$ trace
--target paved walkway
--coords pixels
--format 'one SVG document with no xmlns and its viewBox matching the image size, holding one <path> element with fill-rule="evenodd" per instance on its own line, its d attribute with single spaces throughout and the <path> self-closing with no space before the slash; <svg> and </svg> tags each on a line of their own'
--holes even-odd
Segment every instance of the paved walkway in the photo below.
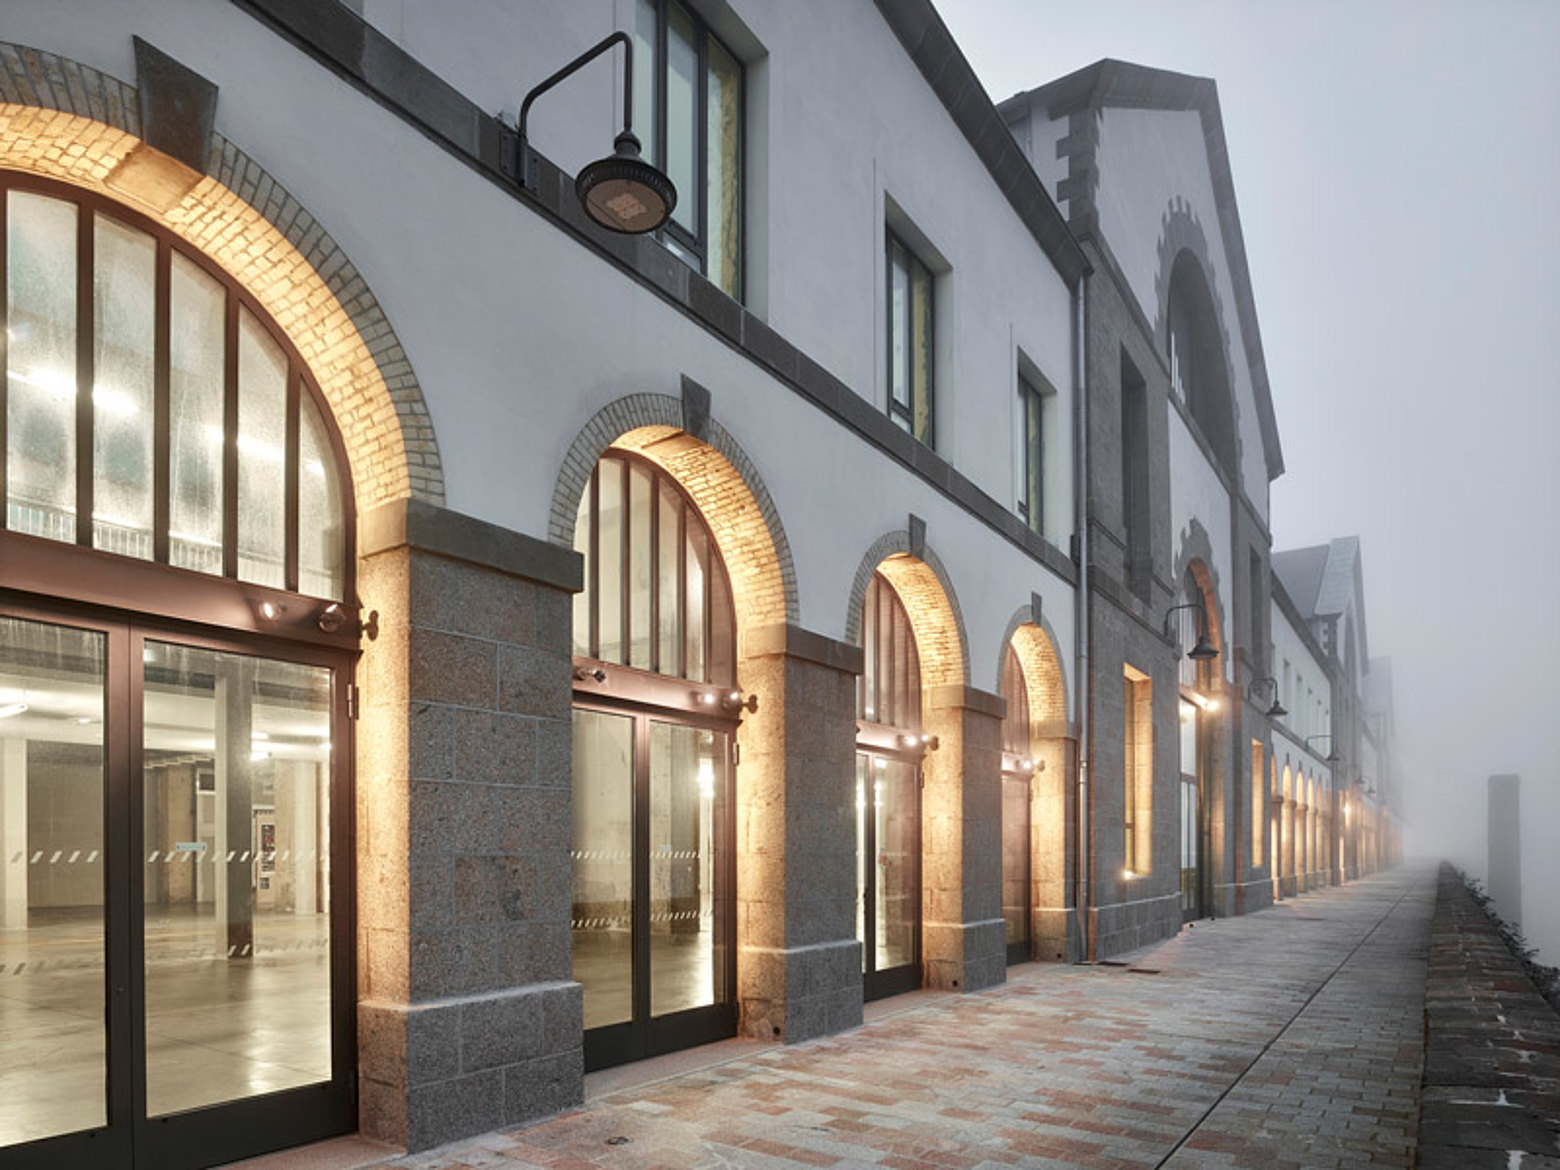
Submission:
<svg viewBox="0 0 1560 1170">
<path fill-rule="evenodd" d="M 1031 965 L 1016 969 L 1005 987 L 969 996 L 925 996 L 848 1034 L 789 1047 L 731 1046 L 728 1062 L 639 1086 L 615 1089 L 592 1077 L 587 1107 L 531 1127 L 494 1134 L 382 1164 L 414 1170 L 505 1168 L 887 1166 L 905 1170 L 988 1167 L 1322 1167 L 1413 1164 L 1421 1073 L 1427 939 L 1436 890 L 1434 865 L 1411 865 L 1337 889 L 1312 893 L 1244 918 L 1199 922 L 1173 939 L 1129 954 L 1122 965 L 1082 967 Z"/>
</svg>

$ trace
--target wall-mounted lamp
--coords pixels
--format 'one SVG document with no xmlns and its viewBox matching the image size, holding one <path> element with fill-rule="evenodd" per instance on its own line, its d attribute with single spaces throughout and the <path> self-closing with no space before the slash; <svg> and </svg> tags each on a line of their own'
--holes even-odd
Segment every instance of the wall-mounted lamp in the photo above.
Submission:
<svg viewBox="0 0 1560 1170">
<path fill-rule="evenodd" d="M 593 668 L 581 666 L 576 666 L 572 671 L 574 681 L 581 682 L 592 681 L 598 684 L 605 682 L 607 676 L 605 671 L 600 668 Z"/>
<path fill-rule="evenodd" d="M 740 690 L 731 690 L 721 697 L 721 707 L 727 714 L 735 714 L 744 710 L 751 714 L 758 710 L 759 701 L 757 694 L 749 694 L 745 696 Z"/>
<path fill-rule="evenodd" d="M 1172 637 L 1170 626 L 1171 615 L 1180 610 L 1196 610 L 1198 614 L 1198 634 L 1196 643 L 1187 655 L 1198 662 L 1218 658 L 1219 652 L 1211 643 L 1208 633 L 1209 624 L 1206 609 L 1203 603 L 1199 601 L 1171 606 L 1166 612 L 1163 623 L 1163 634 L 1167 639 Z M 1178 641 L 1177 648 L 1179 654 L 1180 648 Z"/>
<path fill-rule="evenodd" d="M 655 230 L 665 222 L 678 202 L 676 188 L 668 176 L 641 158 L 641 143 L 632 131 L 633 45 L 627 34 L 619 30 L 608 36 L 533 88 L 524 98 L 518 119 L 519 155 L 518 161 L 522 186 L 533 193 L 536 188 L 535 161 L 528 146 L 527 123 L 531 104 L 541 95 L 620 42 L 624 49 L 624 95 L 623 128 L 614 141 L 614 154 L 584 166 L 575 180 L 576 194 L 587 214 L 600 225 L 618 233 L 641 234 Z"/>
<path fill-rule="evenodd" d="M 936 752 L 940 746 L 940 739 L 935 735 L 902 733 L 896 738 L 900 747 L 908 750 L 918 748 Z"/>
<path fill-rule="evenodd" d="M 1277 680 L 1272 677 L 1256 678 L 1249 682 L 1247 690 L 1248 698 L 1256 699 L 1252 691 L 1259 689 L 1271 692 L 1272 696 L 1271 704 L 1265 713 L 1268 718 L 1280 718 L 1288 715 L 1288 710 L 1281 705 L 1278 697 L 1279 687 Z"/>
<path fill-rule="evenodd" d="M 259 603 L 257 610 L 259 617 L 266 622 L 273 622 L 278 621 L 284 611 L 284 607 L 278 603 L 267 600 Z"/>
<path fill-rule="evenodd" d="M 23 702 L 12 702 L 0 706 L 0 719 L 13 717 L 24 713 L 29 709 L 27 704 Z"/>
<path fill-rule="evenodd" d="M 1333 747 L 1333 737 L 1329 734 L 1321 734 L 1306 737 L 1304 741 L 1305 745 L 1308 749 L 1314 740 L 1327 739 L 1329 743 L 1329 749 L 1328 754 L 1325 758 L 1325 763 L 1332 764 L 1339 762 L 1339 757 Z"/>
</svg>

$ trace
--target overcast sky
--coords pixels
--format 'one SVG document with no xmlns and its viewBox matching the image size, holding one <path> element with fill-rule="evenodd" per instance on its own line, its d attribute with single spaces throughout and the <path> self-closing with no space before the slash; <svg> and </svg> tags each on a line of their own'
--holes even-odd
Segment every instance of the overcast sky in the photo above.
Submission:
<svg viewBox="0 0 1560 1170">
<path fill-rule="evenodd" d="M 1522 775 L 1525 932 L 1550 964 L 1560 962 L 1560 467 L 1553 454 L 1560 431 L 1560 4 L 1551 0 L 1178 0 L 1092 0 L 934 0 L 994 101 L 1109 57 L 1216 79 L 1287 472 L 1272 486 L 1274 548 L 1298 547 L 1353 533 L 1361 536 L 1370 652 L 1392 657 L 1412 852 L 1447 856 L 1483 876 L 1486 776 L 1511 770 Z"/>
</svg>

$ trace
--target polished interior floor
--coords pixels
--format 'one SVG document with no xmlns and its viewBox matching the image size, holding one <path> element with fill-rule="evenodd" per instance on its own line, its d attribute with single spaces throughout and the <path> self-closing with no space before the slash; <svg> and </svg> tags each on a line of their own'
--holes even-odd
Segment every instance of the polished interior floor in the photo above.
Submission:
<svg viewBox="0 0 1560 1170">
<path fill-rule="evenodd" d="M 683 935 L 658 932 L 651 936 L 651 1015 L 659 1016 L 723 1001 L 728 997 L 719 983 L 723 970 L 707 930 Z M 573 973 L 585 990 L 585 1025 L 587 1029 L 629 1021 L 632 1013 L 632 970 L 631 933 L 625 930 L 576 930 L 573 936 Z"/>
<path fill-rule="evenodd" d="M 154 1116 L 330 1079 L 329 921 L 324 915 L 256 914 L 254 955 L 230 959 L 213 941 L 216 930 L 210 911 L 147 909 L 146 944 L 148 1114 Z M 27 929 L 0 930 L 0 1032 L 6 1057 L 0 1067 L 0 1146 L 105 1124 L 106 1120 L 105 971 L 101 922 L 97 911 L 32 911 Z"/>
</svg>

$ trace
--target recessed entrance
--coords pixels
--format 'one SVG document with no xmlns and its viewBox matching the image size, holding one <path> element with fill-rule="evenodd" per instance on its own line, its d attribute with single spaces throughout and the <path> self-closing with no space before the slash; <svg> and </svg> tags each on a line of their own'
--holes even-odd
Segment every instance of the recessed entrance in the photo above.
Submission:
<svg viewBox="0 0 1560 1170">
<path fill-rule="evenodd" d="M 0 620 L 0 720 L 0 840 L 4 847 L 3 926 L 0 930 L 0 1017 L 9 1056 L 0 1072 L 0 1140 L 7 1165 L 196 1166 L 333 1133 L 352 1128 L 349 932 L 338 929 L 348 905 L 348 871 L 331 860 L 350 837 L 345 706 L 346 657 L 326 650 L 302 649 L 284 658 L 238 642 L 208 640 L 170 629 L 7 607 Z"/>
<path fill-rule="evenodd" d="M 742 705 L 735 684 L 735 627 L 729 577 L 701 513 L 672 478 L 642 456 L 615 451 L 599 460 L 579 507 L 575 544 L 586 560 L 586 589 L 576 596 L 573 761 L 573 973 L 584 989 L 585 1067 L 593 1070 L 727 1037 L 736 1031 L 734 737 Z"/>
</svg>

